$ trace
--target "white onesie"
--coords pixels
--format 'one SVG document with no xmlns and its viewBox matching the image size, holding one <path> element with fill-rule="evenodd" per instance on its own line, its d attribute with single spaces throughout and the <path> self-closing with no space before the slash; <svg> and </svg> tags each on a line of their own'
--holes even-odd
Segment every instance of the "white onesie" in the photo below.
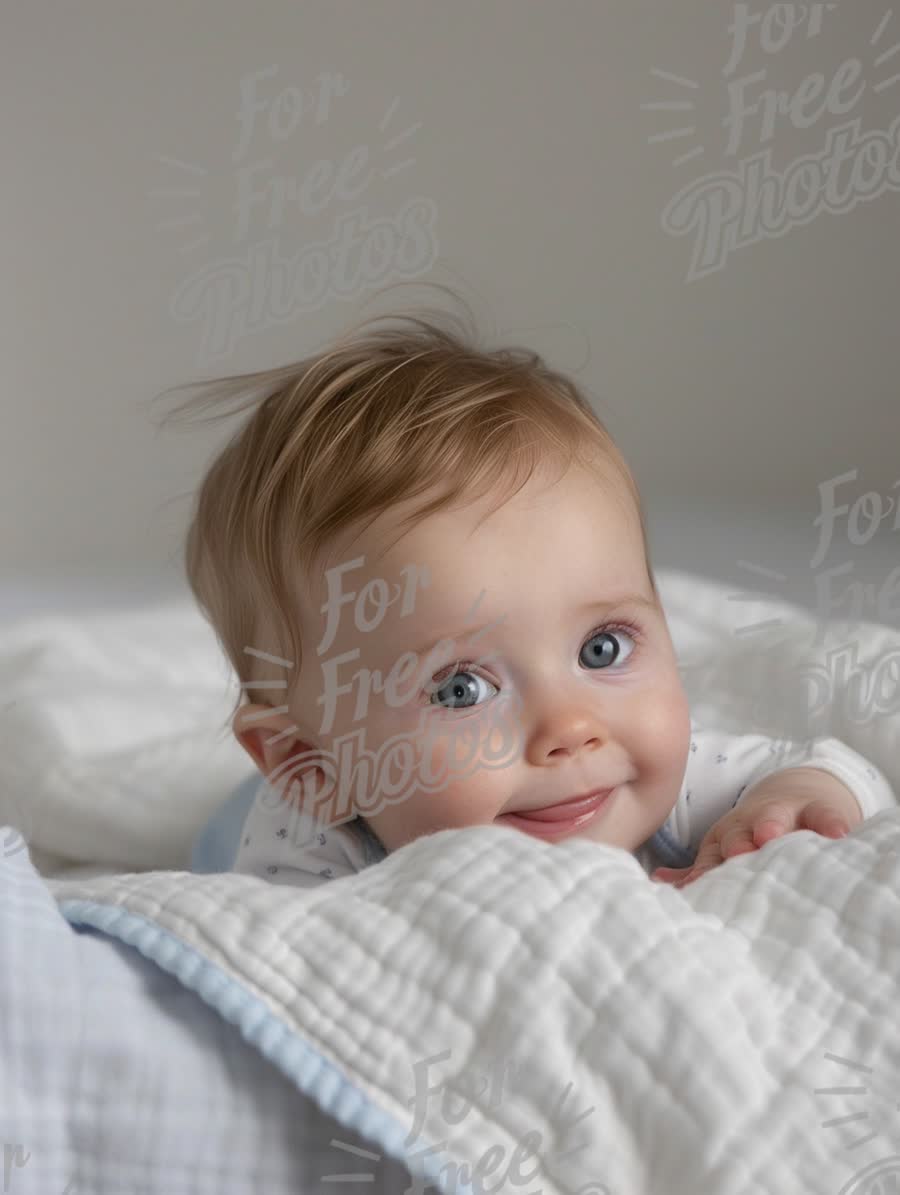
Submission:
<svg viewBox="0 0 900 1195">
<path fill-rule="evenodd" d="M 843 782 L 857 797 L 864 819 L 899 805 L 888 780 L 868 760 L 835 738 L 821 738 L 793 743 L 759 734 L 738 735 L 692 724 L 690 748 L 680 794 L 664 825 L 633 853 L 647 874 L 659 866 L 683 867 L 691 863 L 706 832 L 764 777 L 791 767 L 816 767 L 828 772 Z M 337 827 L 317 828 L 312 816 L 284 803 L 263 779 L 243 827 L 233 870 L 263 877 L 273 882 L 308 888 L 358 871 L 385 858 L 385 849 L 366 823 L 359 818 Z"/>
</svg>

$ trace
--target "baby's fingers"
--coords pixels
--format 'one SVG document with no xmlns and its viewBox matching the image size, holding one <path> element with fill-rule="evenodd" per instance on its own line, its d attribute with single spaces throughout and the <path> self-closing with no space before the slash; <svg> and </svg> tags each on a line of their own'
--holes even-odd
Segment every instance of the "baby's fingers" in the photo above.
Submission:
<svg viewBox="0 0 900 1195">
<path fill-rule="evenodd" d="M 752 829 L 752 840 L 755 846 L 759 847 L 776 838 L 793 831 L 796 827 L 796 815 L 795 811 L 783 805 L 772 804 L 760 807 L 758 811 L 751 811 Z"/>
<path fill-rule="evenodd" d="M 839 838 L 848 834 L 850 828 L 846 816 L 827 799 L 816 799 L 805 805 L 800 814 L 798 828 L 807 829 L 831 838 Z"/>
<path fill-rule="evenodd" d="M 750 828 L 740 816 L 731 813 L 714 825 L 700 845 L 693 865 L 688 873 L 680 882 L 676 882 L 675 887 L 681 887 L 723 863 L 728 859 L 737 855 L 754 851 L 756 847 L 752 837 Z"/>
<path fill-rule="evenodd" d="M 693 881 L 706 872 L 722 864 L 724 860 L 719 837 L 719 827 L 713 827 L 699 846 L 693 865 L 681 879 L 675 881 L 675 887 L 682 887 Z"/>
<path fill-rule="evenodd" d="M 721 852 L 724 859 L 743 853 L 751 852 L 758 848 L 754 840 L 751 826 L 739 818 L 729 819 L 727 824 L 720 831 L 719 840 Z"/>
</svg>

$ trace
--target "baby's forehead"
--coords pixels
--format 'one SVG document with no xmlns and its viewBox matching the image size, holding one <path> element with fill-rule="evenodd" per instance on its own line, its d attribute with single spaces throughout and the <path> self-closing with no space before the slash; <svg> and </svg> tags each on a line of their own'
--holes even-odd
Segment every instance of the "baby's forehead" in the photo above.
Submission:
<svg viewBox="0 0 900 1195">
<path fill-rule="evenodd" d="M 307 604 L 301 626 L 304 641 L 315 644 L 315 655 L 320 658 L 358 648 L 363 656 L 394 644 L 414 640 L 425 651 L 442 639 L 468 638 L 479 628 L 487 632 L 485 640 L 522 625 L 528 635 L 540 635 L 543 629 L 566 617 L 603 617 L 601 602 L 624 612 L 634 605 L 633 598 L 656 604 L 639 555 L 613 569 L 575 568 L 571 576 L 544 586 L 539 594 L 502 576 L 460 573 L 449 560 L 438 564 L 411 560 L 399 570 L 385 570 L 360 556 L 335 565 L 315 603 Z M 641 604 L 645 617 L 653 611 Z"/>
<path fill-rule="evenodd" d="M 610 590 L 646 585 L 647 564 L 641 518 L 628 487 L 613 474 L 577 467 L 548 481 L 548 473 L 535 474 L 514 493 L 489 490 L 475 499 L 429 509 L 439 490 L 402 501 L 334 535 L 316 566 L 304 571 L 303 618 L 307 625 L 323 623 L 336 602 L 346 608 L 355 600 L 362 620 L 367 605 L 373 618 L 377 608 L 387 602 L 405 618 L 414 606 L 427 610 L 441 605 L 440 593 L 472 588 L 467 572 L 475 559 L 486 587 L 500 589 L 505 564 L 514 563 L 516 573 L 542 570 L 542 553 L 553 557 L 553 566 L 568 573 L 569 569 L 591 572 L 592 557 L 605 558 L 601 585 Z M 432 601 L 422 602 L 422 594 L 431 590 Z"/>
</svg>

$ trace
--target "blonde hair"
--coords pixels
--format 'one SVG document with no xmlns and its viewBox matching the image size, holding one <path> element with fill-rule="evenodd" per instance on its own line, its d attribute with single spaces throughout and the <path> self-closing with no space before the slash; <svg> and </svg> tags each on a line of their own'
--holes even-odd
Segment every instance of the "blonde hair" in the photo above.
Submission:
<svg viewBox="0 0 900 1195">
<path fill-rule="evenodd" d="M 505 477 L 515 486 L 497 505 L 513 497 L 545 459 L 584 464 L 608 481 L 609 465 L 624 485 L 610 488 L 638 516 L 651 591 L 659 602 L 640 495 L 627 464 L 591 405 L 571 380 L 548 367 L 536 352 L 519 347 L 480 349 L 473 325 L 453 331 L 440 325 L 447 312 L 436 312 L 429 317 L 405 312 L 376 316 L 352 327 L 317 353 L 280 367 L 198 383 L 201 393 L 177 406 L 169 419 L 224 405 L 229 398 L 255 392 L 235 408 L 212 415 L 218 419 L 252 406 L 252 414 L 215 457 L 198 490 L 185 547 L 186 577 L 244 689 L 285 671 L 245 651 L 259 642 L 264 626 L 273 639 L 266 649 L 289 659 L 298 678 L 303 657 L 296 616 L 300 577 L 314 575 L 330 542 L 365 518 L 364 528 L 381 513 L 446 481 L 446 490 L 403 520 L 412 527 L 437 511 L 496 490 Z M 407 321 L 403 327 L 365 330 L 381 320 Z"/>
</svg>

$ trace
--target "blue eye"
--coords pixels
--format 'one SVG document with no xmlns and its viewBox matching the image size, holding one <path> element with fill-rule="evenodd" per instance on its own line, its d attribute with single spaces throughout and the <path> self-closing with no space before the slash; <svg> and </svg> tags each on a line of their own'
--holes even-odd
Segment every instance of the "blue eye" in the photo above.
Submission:
<svg viewBox="0 0 900 1195">
<path fill-rule="evenodd" d="M 579 654 L 579 662 L 591 670 L 605 670 L 618 661 L 623 663 L 629 659 L 641 637 L 640 629 L 630 624 L 615 624 L 596 630 L 585 643 Z M 430 704 L 449 709 L 469 709 L 482 702 L 478 701 L 478 684 L 486 685 L 495 692 L 500 692 L 495 685 L 480 673 L 472 670 L 475 662 L 468 660 L 456 662 L 445 676 L 443 683 L 432 681 L 428 688 Z M 623 658 L 619 642 L 622 638 L 631 640 L 633 645 Z"/>
<path fill-rule="evenodd" d="M 446 708 L 470 708 L 476 704 L 478 682 L 487 685 L 497 693 L 498 689 L 490 681 L 476 673 L 468 671 L 463 667 L 451 674 L 446 682 L 432 693 L 431 704 L 442 705 Z M 451 703 L 445 706 L 445 701 Z"/>
<path fill-rule="evenodd" d="M 632 640 L 634 638 L 623 626 L 596 631 L 586 642 L 579 655 L 579 661 L 589 668 L 594 669 L 605 669 L 618 660 L 621 654 L 619 640 L 623 636 Z M 626 661 L 631 653 L 625 656 Z"/>
</svg>

